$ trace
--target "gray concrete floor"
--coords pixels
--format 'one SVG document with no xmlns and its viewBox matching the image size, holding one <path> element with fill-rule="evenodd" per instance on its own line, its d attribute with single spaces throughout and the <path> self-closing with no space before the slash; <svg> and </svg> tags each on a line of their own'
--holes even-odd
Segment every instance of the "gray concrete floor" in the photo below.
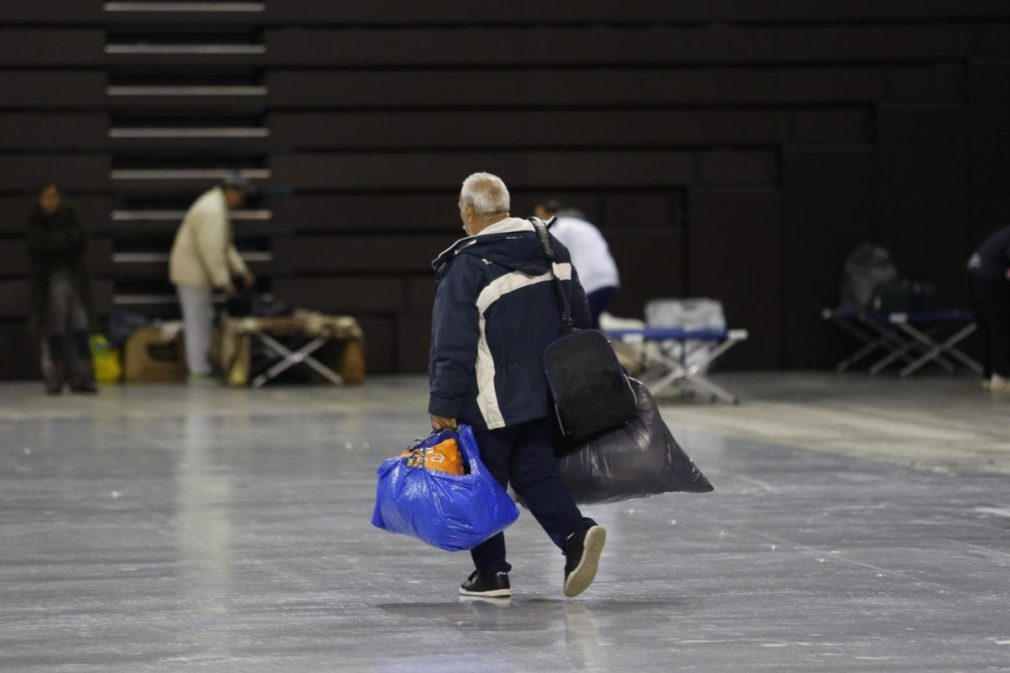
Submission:
<svg viewBox="0 0 1010 673">
<path fill-rule="evenodd" d="M 1010 400 L 991 399 L 966 380 L 924 379 L 913 383 L 820 375 L 732 375 L 719 380 L 745 397 L 740 407 L 671 403 L 663 409 L 677 437 L 717 487 L 713 495 L 671 495 L 586 509 L 611 532 L 598 580 L 582 597 L 568 601 L 561 596 L 562 559 L 526 513 L 508 532 L 515 597 L 508 607 L 459 602 L 455 587 L 471 569 L 467 554 L 451 555 L 370 527 L 376 464 L 425 431 L 423 379 L 377 378 L 362 388 L 278 388 L 255 391 L 149 385 L 104 389 L 98 397 L 47 399 L 36 384 L 0 385 L 0 672 L 281 671 L 475 671 L 1010 671 L 1010 490 L 1006 473 Z"/>
</svg>

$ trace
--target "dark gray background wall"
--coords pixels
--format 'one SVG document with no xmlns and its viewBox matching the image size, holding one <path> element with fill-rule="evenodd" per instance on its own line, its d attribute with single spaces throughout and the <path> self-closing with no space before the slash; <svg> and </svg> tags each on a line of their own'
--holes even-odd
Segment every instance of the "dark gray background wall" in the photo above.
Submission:
<svg viewBox="0 0 1010 673">
<path fill-rule="evenodd" d="M 171 236 L 187 204 L 225 170 L 241 169 L 263 188 L 260 198 L 236 218 L 237 237 L 266 288 L 300 305 L 358 315 L 368 333 L 372 371 L 420 371 L 424 366 L 432 285 L 427 261 L 459 233 L 455 199 L 460 180 L 473 170 L 497 171 L 513 189 L 515 214 L 524 214 L 541 198 L 560 195 L 589 214 L 606 232 L 624 277 L 615 312 L 636 316 L 651 297 L 701 295 L 722 299 L 732 324 L 751 329 L 752 338 L 730 362 L 737 367 L 819 367 L 831 363 L 844 343 L 819 319 L 819 310 L 834 301 L 840 264 L 854 244 L 872 239 L 890 248 L 904 274 L 935 284 L 944 305 L 963 305 L 962 266 L 974 244 L 988 231 L 1010 221 L 1010 6 L 1003 0 L 936 1 L 784 0 L 684 3 L 600 0 L 482 3 L 447 0 L 345 3 L 305 0 L 234 3 L 212 12 L 164 11 L 157 2 L 105 3 L 94 0 L 0 3 L 0 378 L 33 376 L 36 366 L 26 327 L 28 304 L 23 229 L 34 182 L 56 178 L 77 204 L 92 235 L 91 265 L 102 312 L 120 308 L 168 316 L 176 313 L 165 276 Z"/>
</svg>

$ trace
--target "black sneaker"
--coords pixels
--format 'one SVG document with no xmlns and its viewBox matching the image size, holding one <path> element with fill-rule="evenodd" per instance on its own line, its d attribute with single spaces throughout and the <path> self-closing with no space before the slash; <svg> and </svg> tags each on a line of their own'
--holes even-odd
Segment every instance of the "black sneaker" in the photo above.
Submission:
<svg viewBox="0 0 1010 673">
<path fill-rule="evenodd" d="M 565 551 L 566 558 L 564 590 L 565 597 L 573 597 L 579 595 L 589 587 L 594 580 L 597 573 L 600 557 L 606 541 L 606 530 L 595 523 L 577 530 L 566 540 Z"/>
<path fill-rule="evenodd" d="M 465 596 L 476 596 L 492 598 L 504 598 L 511 597 L 511 592 L 508 574 L 504 572 L 500 572 L 492 574 L 484 574 L 476 570 L 460 585 L 459 594 Z"/>
</svg>

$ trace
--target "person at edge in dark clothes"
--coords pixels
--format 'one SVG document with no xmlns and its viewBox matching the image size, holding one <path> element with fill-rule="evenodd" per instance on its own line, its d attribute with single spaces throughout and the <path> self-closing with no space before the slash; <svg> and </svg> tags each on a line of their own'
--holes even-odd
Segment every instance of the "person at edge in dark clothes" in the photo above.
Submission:
<svg viewBox="0 0 1010 673">
<path fill-rule="evenodd" d="M 1010 394 L 1010 226 L 1005 226 L 989 235 L 970 258 L 967 266 L 968 280 L 983 358 L 984 376 L 983 387 L 995 393 Z"/>
<path fill-rule="evenodd" d="M 429 367 L 430 389 L 428 409 L 434 430 L 456 428 L 458 422 L 472 425 L 483 463 L 503 487 L 510 483 L 565 558 L 563 593 L 572 598 L 593 583 L 606 537 L 606 530 L 582 514 L 560 481 L 553 426 L 549 417 L 548 387 L 541 363 L 545 347 L 562 333 L 559 305 L 546 256 L 531 221 L 509 217 L 510 195 L 502 179 L 487 173 L 474 173 L 463 182 L 458 205 L 466 236 L 440 255 L 433 264 L 437 277 Z M 458 591 L 465 596 L 504 598 L 512 596 L 504 533 L 499 533 L 471 550 L 475 569 Z M 590 322 L 588 307 L 568 250 L 555 240 L 558 261 L 554 268 L 569 296 L 574 323 L 584 329 Z"/>
<path fill-rule="evenodd" d="M 88 336 L 88 329 L 92 314 L 90 279 L 85 262 L 87 239 L 79 224 L 75 210 L 64 203 L 58 185 L 50 182 L 40 185 L 37 194 L 37 202 L 28 219 L 27 241 L 31 267 L 31 305 L 30 322 L 32 331 L 41 341 L 41 361 L 46 393 L 59 395 L 67 384 L 73 392 L 90 393 L 96 392 Z"/>
</svg>

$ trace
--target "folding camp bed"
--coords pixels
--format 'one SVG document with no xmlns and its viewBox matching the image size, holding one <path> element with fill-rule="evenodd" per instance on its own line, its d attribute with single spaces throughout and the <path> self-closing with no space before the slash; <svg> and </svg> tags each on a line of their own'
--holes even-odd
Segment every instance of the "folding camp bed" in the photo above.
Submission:
<svg viewBox="0 0 1010 673">
<path fill-rule="evenodd" d="M 606 330 L 607 335 L 628 344 L 642 344 L 641 355 L 644 368 L 643 380 L 654 394 L 672 386 L 704 395 L 732 404 L 738 403 L 738 398 L 714 383 L 706 376 L 708 367 L 736 344 L 749 338 L 746 330 L 714 330 L 710 329 L 690 330 L 674 328 L 647 328 L 638 329 L 614 329 Z M 693 349 L 690 363 L 687 357 L 687 342 L 704 342 L 712 345 L 711 349 Z M 678 342 L 681 348 L 668 348 L 669 342 Z"/>
<path fill-rule="evenodd" d="M 869 373 L 876 374 L 890 366 L 900 364 L 899 376 L 904 379 L 929 364 L 933 364 L 952 374 L 956 369 L 955 361 L 978 373 L 982 373 L 982 366 L 958 347 L 976 328 L 972 312 L 963 310 L 947 310 L 919 313 L 878 313 L 826 309 L 821 313 L 824 319 L 829 320 L 854 337 L 862 344 L 858 350 L 838 363 L 836 370 L 841 372 L 861 362 L 869 362 L 870 355 L 877 353 L 877 359 L 869 363 Z"/>
<path fill-rule="evenodd" d="M 347 380 L 346 371 L 340 372 L 347 363 L 347 348 L 351 345 L 361 346 L 363 334 L 356 320 L 347 316 L 331 316 L 309 311 L 296 311 L 292 316 L 276 317 L 226 318 L 220 324 L 220 358 L 226 381 L 231 386 L 250 385 L 258 389 L 288 370 L 300 366 L 308 367 L 334 385 L 340 386 Z M 323 348 L 334 342 L 344 342 L 345 351 L 344 362 L 338 367 L 319 358 Z M 252 353 L 254 341 L 259 344 L 261 353 L 268 361 L 253 372 Z M 356 374 L 350 378 L 357 383 L 362 377 Z"/>
</svg>

